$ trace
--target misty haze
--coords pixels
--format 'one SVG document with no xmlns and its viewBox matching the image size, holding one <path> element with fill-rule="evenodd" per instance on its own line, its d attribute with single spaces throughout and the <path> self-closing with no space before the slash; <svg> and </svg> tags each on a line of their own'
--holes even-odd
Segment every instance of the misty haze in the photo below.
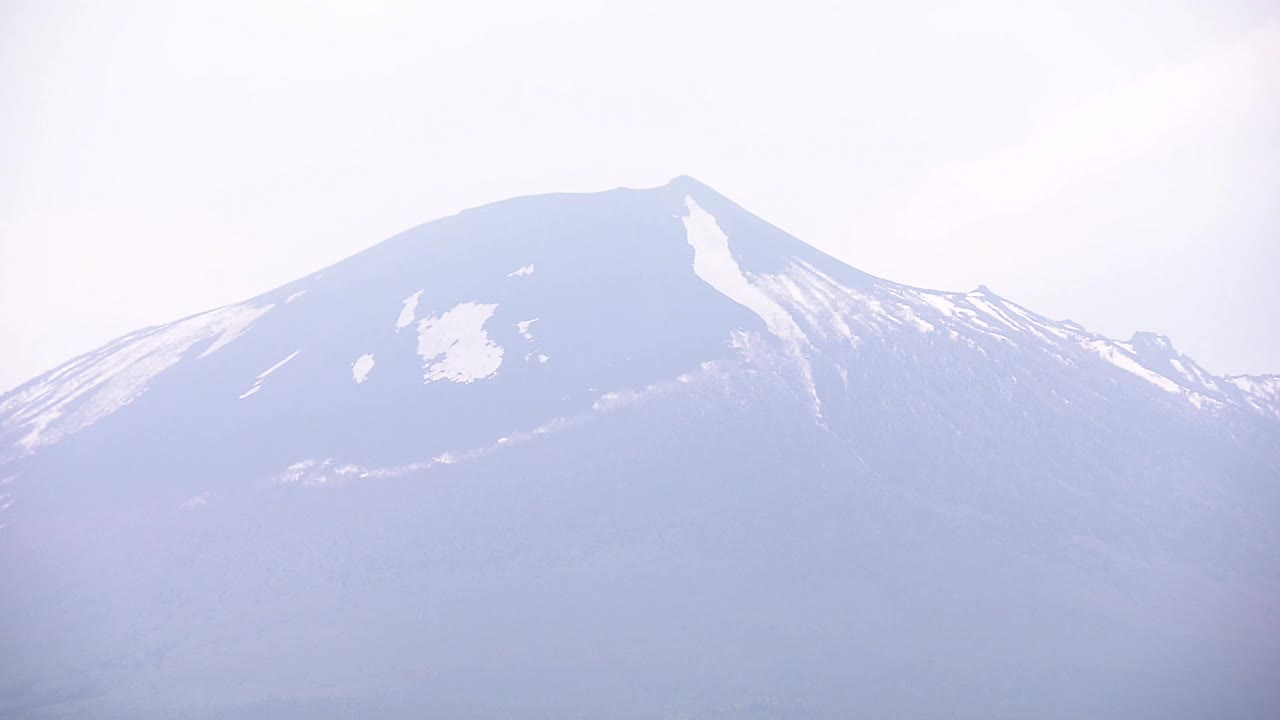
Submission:
<svg viewBox="0 0 1280 720">
<path fill-rule="evenodd" d="M 1129 87 L 965 165 L 940 163 L 982 147 L 987 128 L 966 115 L 972 144 L 948 141 L 914 155 L 885 128 L 897 118 L 926 143 L 917 108 L 877 105 L 906 87 L 946 96 L 931 60 L 895 50 L 958 22 L 943 48 L 967 78 L 988 66 L 956 13 L 827 6 L 777 19 L 730 4 L 661 7 L 670 20 L 572 4 L 485 4 L 483 10 L 287 5 L 43 9 L 18 3 L 4 10 L 0 78 L 13 107 L 14 178 L 0 182 L 1 326 L 0 393 L 0 717 L 31 720 L 439 718 L 452 720 L 1251 719 L 1280 718 L 1280 376 L 1255 365 L 1277 358 L 1273 169 L 1214 160 L 1229 136 L 1271 158 L 1280 97 L 1278 13 L 1248 6 L 1117 15 L 1118 38 L 1163 26 L 1127 57 L 1100 30 L 1090 75 L 1037 76 L 1024 87 Z M 732 27 L 780 58 L 845 31 L 875 46 L 894 89 L 857 100 L 845 126 L 810 80 L 781 80 L 742 51 Z M 972 16 L 1049 54 L 1083 46 L 1089 12 L 1041 15 L 985 3 Z M 167 94 L 94 95 L 98 43 L 108 83 L 156 83 L 173 74 L 209 85 L 171 87 L 176 99 L 228 97 L 227 108 L 140 140 Z M 224 166 L 212 150 L 243 122 L 263 129 L 312 110 L 306 94 L 332 79 L 334 114 L 259 136 Z M 867 161 L 795 168 L 796 147 L 767 148 L 773 130 L 843 157 L 861 132 Z M 627 125 L 611 93 L 635 92 L 671 121 Z M 639 60 L 625 50 L 706 36 L 697 54 Z M 969 84 L 957 107 L 1002 107 L 1009 83 Z M 784 74 L 822 66 L 824 93 L 866 76 L 801 57 Z M 432 53 L 481 63 L 455 71 L 476 86 L 455 98 Z M 426 120 L 447 110 L 453 132 L 383 130 L 386 117 Z M 543 148 L 522 124 L 521 102 L 537 123 L 563 118 Z M 940 164 L 915 186 L 902 179 L 932 151 Z M 370 90 L 340 85 L 331 52 Z M 310 161 L 288 155 L 293 131 L 309 139 Z M 394 171 L 350 160 L 360 155 L 403 159 Z M 1149 61 L 1153 79 L 1107 84 Z M 509 34 L 538 46 L 526 54 L 491 40 Z M 779 109 L 810 97 L 816 121 Z M 410 107 L 436 90 L 463 103 Z M 679 76 L 683 110 L 657 87 Z M 1223 116 L 1207 121 L 1195 98 L 1214 98 Z M 1227 177 L 1246 191 L 1192 191 Z M 571 137 L 584 114 L 598 134 Z M 77 102 L 118 111 L 79 115 Z M 753 69 L 725 71 L 725 53 Z M 225 57 L 227 77 L 202 75 Z"/>
</svg>

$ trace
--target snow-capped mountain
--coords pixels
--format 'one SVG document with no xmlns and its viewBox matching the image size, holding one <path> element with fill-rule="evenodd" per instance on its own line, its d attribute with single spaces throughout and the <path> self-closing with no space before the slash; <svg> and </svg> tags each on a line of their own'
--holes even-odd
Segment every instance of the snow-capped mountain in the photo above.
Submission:
<svg viewBox="0 0 1280 720">
<path fill-rule="evenodd" d="M 688 177 L 656 189 L 515 198 L 419 226 L 325 270 L 242 303 L 130 334 L 0 396 L 0 702 L 0 713 L 22 717 L 1083 717 L 1271 717 L 1280 698 L 1272 683 L 1280 654 L 1280 376 L 1216 377 L 1150 332 L 1119 342 L 1037 314 L 988 290 L 940 292 L 899 285 L 855 270 L 774 228 Z"/>
</svg>

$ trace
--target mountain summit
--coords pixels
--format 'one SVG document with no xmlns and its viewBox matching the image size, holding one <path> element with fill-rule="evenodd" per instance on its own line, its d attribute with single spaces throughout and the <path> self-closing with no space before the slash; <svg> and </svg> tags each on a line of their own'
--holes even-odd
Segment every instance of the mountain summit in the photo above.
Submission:
<svg viewBox="0 0 1280 720">
<path fill-rule="evenodd" d="M 853 716 L 1010 718 L 1269 717 L 1280 702 L 1268 670 L 1280 661 L 1280 376 L 1216 377 L 1150 332 L 1122 343 L 1037 314 L 983 288 L 967 293 L 924 290 L 882 280 L 845 265 L 762 221 L 695 180 L 683 176 L 660 188 L 522 197 L 466 211 L 408 230 L 334 266 L 247 301 L 127 335 L 0 396 L 0 649 L 0 715 L 22 717 L 398 717 L 841 718 Z"/>
</svg>

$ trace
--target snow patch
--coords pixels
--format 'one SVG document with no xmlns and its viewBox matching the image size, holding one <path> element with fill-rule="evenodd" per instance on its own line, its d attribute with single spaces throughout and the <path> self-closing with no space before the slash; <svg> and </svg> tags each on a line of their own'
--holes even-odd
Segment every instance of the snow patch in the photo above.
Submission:
<svg viewBox="0 0 1280 720">
<path fill-rule="evenodd" d="M 1187 398 L 1193 406 L 1198 409 L 1202 409 L 1207 406 L 1213 408 L 1221 408 L 1225 404 L 1215 399 L 1207 397 L 1198 393 L 1188 391 Z"/>
<path fill-rule="evenodd" d="M 533 337 L 530 331 L 530 326 L 541 318 L 532 318 L 534 319 L 520 321 L 515 324 L 519 334 L 527 340 L 532 341 Z"/>
<path fill-rule="evenodd" d="M 370 473 L 359 466 L 348 464 L 339 465 L 330 459 L 323 460 L 307 459 L 292 464 L 274 478 L 275 483 L 305 486 L 318 486 L 334 484 L 347 479 L 368 477 Z"/>
<path fill-rule="evenodd" d="M 775 275 L 764 275 L 753 277 L 754 283 L 767 291 L 778 301 L 790 305 L 793 310 L 799 313 L 810 327 L 817 330 L 823 337 L 836 337 L 855 342 L 859 340 L 844 318 L 846 310 L 837 300 L 837 294 L 823 284 L 814 282 L 813 277 L 793 262 L 786 272 Z"/>
<path fill-rule="evenodd" d="M 1085 348 L 1093 352 L 1108 362 L 1155 385 L 1166 392 L 1179 393 L 1183 388 L 1165 377 L 1146 368 L 1112 342 L 1107 340 L 1091 340 L 1082 343 Z"/>
<path fill-rule="evenodd" d="M 750 283 L 734 258 L 728 244 L 728 239 L 719 226 L 714 217 L 701 208 L 690 196 L 684 199 L 689 212 L 683 219 L 689 244 L 694 250 L 693 270 L 698 277 L 722 294 L 751 311 L 763 320 L 770 332 L 789 345 L 807 343 L 807 338 L 791 316 L 781 305 Z"/>
<path fill-rule="evenodd" d="M 1178 373 L 1189 380 L 1193 382 L 1197 381 L 1197 378 L 1191 373 L 1187 369 L 1177 358 L 1170 358 L 1169 362 Z"/>
<path fill-rule="evenodd" d="M 1021 329 L 1017 325 L 1008 318 L 1005 314 L 1001 312 L 980 293 L 971 293 L 965 296 L 965 300 L 974 307 L 985 314 L 997 320 L 1001 323 L 1015 330 Z"/>
<path fill-rule="evenodd" d="M 424 360 L 425 382 L 429 383 L 438 380 L 466 383 L 491 377 L 498 371 L 503 359 L 503 348 L 492 341 L 483 326 L 492 316 L 498 305 L 468 302 L 459 304 L 442 315 L 428 317 L 418 324 L 418 353 Z"/>
<path fill-rule="evenodd" d="M 27 454 L 82 430 L 133 402 L 145 392 L 153 379 L 183 359 L 192 348 L 202 342 L 213 341 L 199 356 L 206 357 L 239 337 L 258 319 L 275 307 L 244 304 L 224 307 L 157 328 L 151 328 L 128 335 L 99 350 L 71 362 L 13 392 L 0 405 L 0 416 L 7 416 L 0 432 L 21 434 L 5 456 L 9 459 Z"/>
<path fill-rule="evenodd" d="M 950 300 L 944 296 L 927 293 L 920 293 L 919 298 L 946 317 L 953 317 L 957 315 L 957 306 Z"/>
<path fill-rule="evenodd" d="M 359 384 L 364 382 L 375 365 L 374 354 L 364 354 L 357 359 L 352 365 L 352 375 L 355 382 Z"/>
<path fill-rule="evenodd" d="M 1209 375 L 1192 360 L 1183 356 L 1187 361 L 1190 369 L 1205 387 L 1215 392 L 1221 392 L 1220 388 L 1214 380 L 1213 376 Z"/>
<path fill-rule="evenodd" d="M 700 207 L 692 197 L 686 195 L 685 203 L 688 213 L 682 218 L 688 243 L 694 250 L 693 269 L 696 275 L 714 289 L 755 314 L 764 322 L 769 332 L 781 340 L 788 353 L 800 369 L 817 416 L 821 419 L 821 402 L 816 391 L 811 366 L 805 354 L 805 347 L 811 347 L 809 339 L 784 307 L 749 281 L 733 256 L 726 236 L 712 215 Z"/>
<path fill-rule="evenodd" d="M 843 284 L 807 262 L 792 259 L 790 273 L 802 285 L 807 287 L 814 296 L 822 300 L 829 315 L 839 319 L 836 329 L 848 328 L 847 320 L 859 320 L 864 327 L 881 334 L 886 326 L 902 325 L 903 318 L 886 309 L 881 300 Z M 847 335 L 849 339 L 856 342 L 858 338 L 850 329 Z"/>
<path fill-rule="evenodd" d="M 695 381 L 725 377 L 720 363 L 708 361 L 700 364 L 699 371 L 685 373 L 672 380 L 657 382 L 637 390 L 622 390 L 604 394 L 587 410 L 578 414 L 558 416 L 532 428 L 502 435 L 491 443 L 462 451 L 448 451 L 437 453 L 426 460 L 385 467 L 368 467 L 326 459 L 322 460 L 311 458 L 293 463 L 273 478 L 275 483 L 307 487 L 338 485 L 355 480 L 396 478 L 446 465 L 452 465 L 473 460 L 580 424 L 600 415 L 635 406 Z"/>
<path fill-rule="evenodd" d="M 935 326 L 926 321 L 918 315 L 910 305 L 906 304 L 902 304 L 895 307 L 893 314 L 914 327 L 922 333 L 926 333 L 935 331 Z"/>
<path fill-rule="evenodd" d="M 403 300 L 403 305 L 395 325 L 397 332 L 413 323 L 415 319 L 416 311 L 420 298 L 424 291 L 420 290 L 410 295 Z"/>
<path fill-rule="evenodd" d="M 266 378 L 279 369 L 299 354 L 302 351 L 299 349 L 290 354 L 257 376 L 254 383 L 251 388 L 239 396 L 239 399 L 244 399 L 257 393 L 261 388 Z"/>
<path fill-rule="evenodd" d="M 299 298 L 307 292 L 306 290 L 301 290 L 291 294 L 286 298 L 285 303 L 288 304 Z"/>
<path fill-rule="evenodd" d="M 1270 399 L 1280 398 L 1280 376 L 1273 375 L 1265 376 L 1237 375 L 1224 378 L 1230 383 L 1246 393 Z"/>
<path fill-rule="evenodd" d="M 234 306 L 213 311 L 214 313 L 225 312 L 218 320 L 216 328 L 218 335 L 212 344 L 199 354 L 199 358 L 207 357 L 239 337 L 259 318 L 275 307 L 273 303 L 260 307 L 244 305 Z"/>
<path fill-rule="evenodd" d="M 1234 386 L 1245 394 L 1245 400 L 1254 410 L 1280 418 L 1280 375 L 1239 375 L 1222 378 L 1228 383 Z"/>
</svg>

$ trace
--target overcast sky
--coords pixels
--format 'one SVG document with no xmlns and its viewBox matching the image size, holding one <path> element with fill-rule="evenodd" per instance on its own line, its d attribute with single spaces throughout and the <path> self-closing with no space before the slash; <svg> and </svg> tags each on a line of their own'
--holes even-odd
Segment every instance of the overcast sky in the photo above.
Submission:
<svg viewBox="0 0 1280 720">
<path fill-rule="evenodd" d="M 1239 1 L 914 3 L 645 1 L 641 2 L 61 2 L 0 0 L 0 390 L 126 332 L 252 296 L 343 258 L 410 225 L 512 195 L 661 185 L 675 175 L 693 175 L 774 224 L 868 272 L 913 285 L 965 291 L 981 284 L 1036 311 L 1123 339 L 1136 329 L 1158 331 L 1214 372 L 1280 372 L 1280 3 Z"/>
</svg>

